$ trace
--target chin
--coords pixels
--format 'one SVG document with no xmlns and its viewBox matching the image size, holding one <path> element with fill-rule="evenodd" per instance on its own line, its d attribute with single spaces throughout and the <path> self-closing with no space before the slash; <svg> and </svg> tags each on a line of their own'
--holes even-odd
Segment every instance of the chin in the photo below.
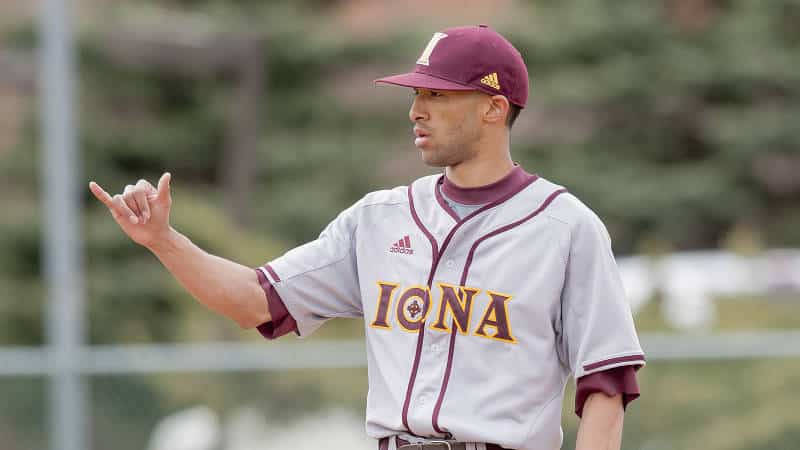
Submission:
<svg viewBox="0 0 800 450">
<path fill-rule="evenodd" d="M 448 164 L 448 162 L 443 160 L 443 159 L 438 157 L 435 153 L 429 150 L 420 149 L 420 154 L 421 158 L 426 165 L 433 167 L 446 167 Z"/>
</svg>

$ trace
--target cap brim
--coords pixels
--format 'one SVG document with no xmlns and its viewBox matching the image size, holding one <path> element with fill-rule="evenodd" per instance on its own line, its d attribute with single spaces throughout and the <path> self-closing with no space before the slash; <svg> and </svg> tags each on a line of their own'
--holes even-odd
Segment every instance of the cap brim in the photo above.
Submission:
<svg viewBox="0 0 800 450">
<path fill-rule="evenodd" d="M 407 87 L 440 90 L 475 90 L 474 87 L 453 82 L 422 73 L 414 72 L 409 73 L 394 75 L 375 80 L 375 83 L 384 83 Z"/>
</svg>

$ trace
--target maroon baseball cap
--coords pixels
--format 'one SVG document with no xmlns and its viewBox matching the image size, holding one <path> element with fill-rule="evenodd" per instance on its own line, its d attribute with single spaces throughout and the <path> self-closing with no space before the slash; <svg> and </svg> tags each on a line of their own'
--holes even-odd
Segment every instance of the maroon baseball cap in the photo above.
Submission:
<svg viewBox="0 0 800 450">
<path fill-rule="evenodd" d="M 505 95 L 511 103 L 525 108 L 529 90 L 527 69 L 520 53 L 508 40 L 486 25 L 449 28 L 435 33 L 417 61 L 416 66 L 413 72 L 385 77 L 375 80 L 376 83 L 385 83 L 415 88 L 450 90 L 477 90 L 492 95 Z"/>
</svg>

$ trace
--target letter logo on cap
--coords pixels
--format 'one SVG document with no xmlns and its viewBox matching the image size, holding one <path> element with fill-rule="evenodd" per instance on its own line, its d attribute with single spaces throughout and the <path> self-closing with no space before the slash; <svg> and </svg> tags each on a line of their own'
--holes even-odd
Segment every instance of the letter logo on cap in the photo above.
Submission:
<svg viewBox="0 0 800 450">
<path fill-rule="evenodd" d="M 446 34 L 437 31 L 433 36 L 429 42 L 421 55 L 415 64 L 430 66 L 429 58 L 434 49 L 440 40 L 448 36 Z"/>
</svg>

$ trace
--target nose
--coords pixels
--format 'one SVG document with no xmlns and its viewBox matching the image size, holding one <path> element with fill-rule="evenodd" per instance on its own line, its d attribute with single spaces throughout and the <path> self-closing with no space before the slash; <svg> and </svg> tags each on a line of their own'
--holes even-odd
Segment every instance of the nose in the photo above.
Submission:
<svg viewBox="0 0 800 450">
<path fill-rule="evenodd" d="M 415 123 L 419 120 L 424 120 L 428 118 L 428 115 L 424 107 L 423 102 L 421 102 L 419 96 L 415 96 L 412 103 L 411 107 L 409 111 L 409 119 Z"/>
</svg>

